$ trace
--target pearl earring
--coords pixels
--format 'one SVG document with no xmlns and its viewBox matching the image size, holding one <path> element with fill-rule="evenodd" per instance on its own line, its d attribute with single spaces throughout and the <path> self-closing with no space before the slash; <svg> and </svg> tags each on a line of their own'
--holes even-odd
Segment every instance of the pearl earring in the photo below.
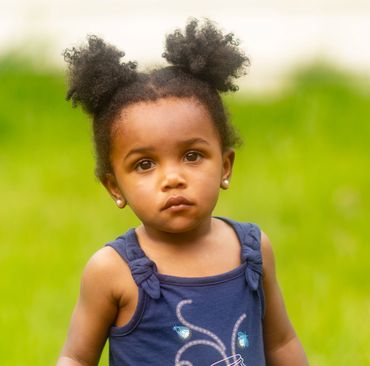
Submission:
<svg viewBox="0 0 370 366">
<path fill-rule="evenodd" d="M 228 189 L 230 182 L 228 179 L 223 179 L 222 183 L 221 184 L 221 188 L 226 190 L 227 189 Z"/>
<path fill-rule="evenodd" d="M 123 200 L 119 199 L 118 200 L 117 198 L 116 203 L 119 208 L 124 208 L 125 204 L 125 202 Z"/>
</svg>

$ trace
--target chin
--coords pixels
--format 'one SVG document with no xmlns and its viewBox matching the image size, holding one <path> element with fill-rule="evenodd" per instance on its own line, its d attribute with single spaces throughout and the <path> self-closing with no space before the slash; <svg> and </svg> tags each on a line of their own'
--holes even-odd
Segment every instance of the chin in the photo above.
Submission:
<svg viewBox="0 0 370 366">
<path fill-rule="evenodd" d="M 173 234 L 181 234 L 189 232 L 199 227 L 202 223 L 206 222 L 206 219 L 202 218 L 192 219 L 179 218 L 177 221 L 177 219 L 168 221 L 162 225 L 162 231 Z"/>
<path fill-rule="evenodd" d="M 192 227 L 167 227 L 163 229 L 164 232 L 172 234 L 183 234 L 188 232 L 195 228 Z"/>
</svg>

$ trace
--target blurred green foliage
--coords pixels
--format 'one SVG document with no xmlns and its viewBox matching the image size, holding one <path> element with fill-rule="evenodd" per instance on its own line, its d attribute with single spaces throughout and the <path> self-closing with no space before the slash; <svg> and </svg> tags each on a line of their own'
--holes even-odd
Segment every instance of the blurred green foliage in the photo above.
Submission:
<svg viewBox="0 0 370 366">
<path fill-rule="evenodd" d="M 278 276 L 291 319 L 303 343 L 312 365 L 370 365 L 368 317 L 370 307 L 369 284 L 369 214 L 370 88 L 352 76 L 336 71 L 331 67 L 319 64 L 295 72 L 286 88 L 272 94 L 228 96 L 226 102 L 236 125 L 245 141 L 238 151 L 231 189 L 222 193 L 216 212 L 239 220 L 257 222 L 271 238 L 276 255 Z M 63 74 L 45 69 L 28 67 L 11 56 L 0 61 L 0 141 L 1 191 L 0 314 L 0 365 L 49 365 L 54 363 L 63 344 L 72 310 L 78 294 L 81 271 L 88 258 L 105 243 L 139 222 L 128 210 L 118 211 L 94 176 L 94 159 L 88 118 L 79 110 L 73 110 L 64 100 L 66 87 Z M 108 365 L 106 349 L 100 364 Z"/>
</svg>

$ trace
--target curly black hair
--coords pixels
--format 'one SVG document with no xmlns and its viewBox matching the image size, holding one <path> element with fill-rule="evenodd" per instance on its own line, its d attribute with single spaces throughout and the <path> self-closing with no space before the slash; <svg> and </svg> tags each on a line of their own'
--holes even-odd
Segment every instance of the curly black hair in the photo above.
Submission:
<svg viewBox="0 0 370 366">
<path fill-rule="evenodd" d="M 207 18 L 202 25 L 197 19 L 191 19 L 186 26 L 184 33 L 178 29 L 166 37 L 166 50 L 162 55 L 171 65 L 166 67 L 154 69 L 147 73 L 137 72 L 137 62 L 121 62 L 121 58 L 126 54 L 95 36 L 89 36 L 87 46 L 65 50 L 63 56 L 69 67 L 69 88 L 66 100 L 72 100 L 73 107 L 80 104 L 87 113 L 92 116 L 96 159 L 96 175 L 102 182 L 108 173 L 112 173 L 110 158 L 110 150 L 112 127 L 119 112 L 128 105 L 139 102 L 154 101 L 165 97 L 195 98 L 208 110 L 218 130 L 223 150 L 235 146 L 240 140 L 228 119 L 227 113 L 220 96 L 220 92 L 235 91 L 239 88 L 233 83 L 233 79 L 245 74 L 250 61 L 238 47 L 239 43 L 231 32 L 225 35 Z"/>
</svg>

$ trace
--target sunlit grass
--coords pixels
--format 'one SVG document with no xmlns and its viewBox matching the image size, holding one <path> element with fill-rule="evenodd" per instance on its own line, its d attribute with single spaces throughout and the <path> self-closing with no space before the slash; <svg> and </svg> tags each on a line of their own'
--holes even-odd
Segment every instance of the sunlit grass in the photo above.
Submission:
<svg viewBox="0 0 370 366">
<path fill-rule="evenodd" d="M 238 151 L 231 189 L 222 193 L 216 212 L 240 220 L 257 222 L 270 237 L 275 251 L 280 282 L 291 318 L 313 365 L 370 365 L 370 339 L 366 320 L 370 306 L 369 287 L 369 196 L 370 90 L 357 85 L 353 78 L 318 65 L 296 75 L 288 88 L 276 94 L 227 98 L 227 105 L 246 143 Z M 2 205 L 1 218 L 0 287 L 0 348 L 3 365 L 43 365 L 54 364 L 65 337 L 70 316 L 77 296 L 81 271 L 89 256 L 104 244 L 138 222 L 128 210 L 118 211 L 93 175 L 94 165 L 88 118 L 64 101 L 65 88 L 63 75 L 57 73 L 33 72 L 28 68 L 12 67 L 9 61 L 0 63 L 0 157 L 1 175 L 0 186 Z M 108 365 L 106 353 L 102 358 L 101 365 Z"/>
</svg>

